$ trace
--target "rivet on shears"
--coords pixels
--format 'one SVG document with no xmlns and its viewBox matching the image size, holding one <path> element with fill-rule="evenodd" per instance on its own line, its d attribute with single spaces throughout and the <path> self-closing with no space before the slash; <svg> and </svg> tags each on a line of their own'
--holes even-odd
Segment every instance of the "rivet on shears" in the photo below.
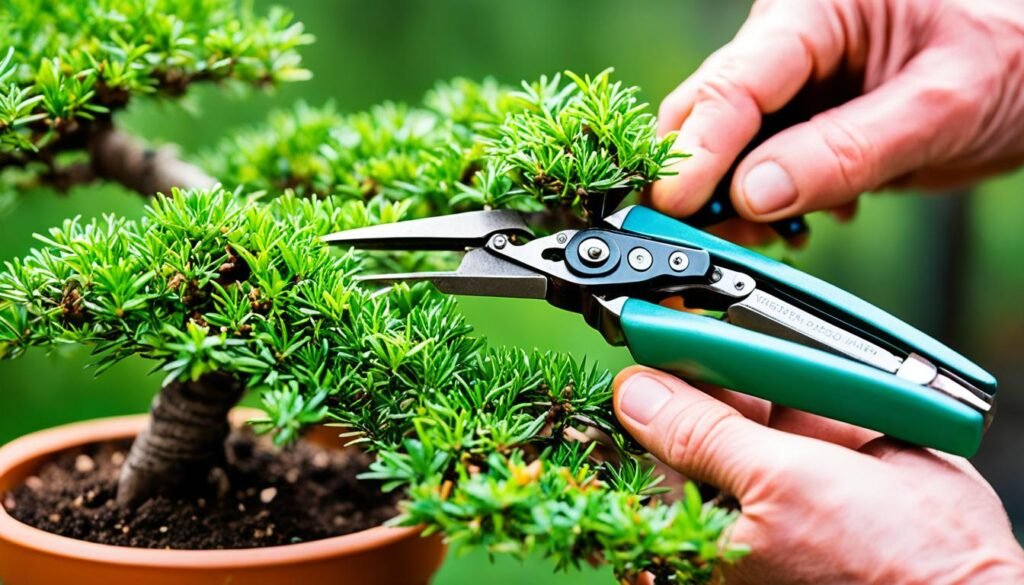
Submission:
<svg viewBox="0 0 1024 585">
<path fill-rule="evenodd" d="M 653 259 L 651 254 L 647 249 L 640 247 L 636 247 L 630 251 L 627 258 L 630 266 L 635 270 L 643 272 L 647 270 L 653 265 Z"/>
<path fill-rule="evenodd" d="M 669 256 L 669 265 L 672 270 L 678 272 L 684 271 L 689 266 L 689 258 L 684 252 L 676 251 Z"/>
<path fill-rule="evenodd" d="M 579 244 L 579 256 L 581 260 L 588 264 L 593 265 L 601 264 L 609 258 L 610 252 L 608 245 L 602 240 L 595 237 L 585 239 Z"/>
</svg>

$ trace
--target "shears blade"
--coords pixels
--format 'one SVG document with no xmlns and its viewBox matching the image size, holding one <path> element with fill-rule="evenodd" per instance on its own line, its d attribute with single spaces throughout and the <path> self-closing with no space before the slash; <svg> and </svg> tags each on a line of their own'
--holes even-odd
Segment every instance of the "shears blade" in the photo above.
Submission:
<svg viewBox="0 0 1024 585">
<path fill-rule="evenodd" d="M 443 293 L 458 295 L 545 299 L 547 295 L 548 285 L 547 277 L 492 255 L 484 249 L 478 248 L 467 251 L 457 271 L 383 274 L 375 274 L 356 277 L 361 282 L 387 285 L 399 283 L 431 282 Z"/>
<path fill-rule="evenodd" d="M 494 233 L 502 233 L 510 237 L 520 236 L 532 238 L 533 233 L 519 212 L 511 210 L 486 210 L 382 224 L 333 233 L 322 237 L 322 241 L 332 244 L 348 245 L 364 249 L 389 250 L 460 250 L 482 246 Z"/>
</svg>

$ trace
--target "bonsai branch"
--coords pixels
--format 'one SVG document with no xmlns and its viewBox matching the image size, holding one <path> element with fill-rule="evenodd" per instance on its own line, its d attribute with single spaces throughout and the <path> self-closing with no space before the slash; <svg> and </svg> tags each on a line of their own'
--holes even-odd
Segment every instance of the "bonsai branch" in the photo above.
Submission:
<svg viewBox="0 0 1024 585">
<path fill-rule="evenodd" d="M 200 168 L 179 158 L 171 147 L 156 149 L 146 147 L 129 134 L 108 126 L 98 130 L 89 142 L 88 149 L 91 160 L 91 171 L 96 177 L 114 181 L 143 195 L 149 196 L 158 193 L 170 193 L 171 188 L 210 188 L 218 182 Z"/>
<path fill-rule="evenodd" d="M 148 424 L 135 439 L 121 472 L 116 499 L 121 506 L 132 506 L 161 494 L 172 494 L 178 497 L 208 488 L 211 470 L 226 463 L 224 444 L 230 428 L 226 417 L 231 408 L 239 401 L 244 389 L 239 380 L 225 374 L 208 374 L 196 381 L 174 382 L 164 387 L 152 402 Z"/>
</svg>

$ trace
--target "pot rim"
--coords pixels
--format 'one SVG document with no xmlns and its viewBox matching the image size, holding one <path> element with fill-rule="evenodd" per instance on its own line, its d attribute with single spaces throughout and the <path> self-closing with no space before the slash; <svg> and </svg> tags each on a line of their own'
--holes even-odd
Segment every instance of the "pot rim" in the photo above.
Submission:
<svg viewBox="0 0 1024 585">
<path fill-rule="evenodd" d="M 347 555 L 353 555 L 411 537 L 417 537 L 422 527 L 391 527 L 381 526 L 345 535 L 307 542 L 259 548 L 200 550 L 134 548 L 94 543 L 54 534 L 25 524 L 15 519 L 0 504 L 0 538 L 22 547 L 57 556 L 104 563 L 112 565 L 155 568 L 204 569 L 270 566 L 290 562 L 307 562 Z M 58 426 L 25 435 L 0 447 L 0 477 L 4 477 L 20 466 L 34 459 L 44 458 L 78 446 L 133 437 L 138 434 L 149 416 L 145 414 L 94 419 Z M 232 420 L 246 420 L 259 411 L 254 409 L 235 409 Z"/>
</svg>

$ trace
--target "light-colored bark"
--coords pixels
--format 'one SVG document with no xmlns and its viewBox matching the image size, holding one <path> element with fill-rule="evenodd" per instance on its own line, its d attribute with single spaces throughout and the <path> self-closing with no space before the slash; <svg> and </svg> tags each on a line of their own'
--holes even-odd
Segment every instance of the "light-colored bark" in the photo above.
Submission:
<svg viewBox="0 0 1024 585">
<path fill-rule="evenodd" d="M 172 187 L 185 188 L 206 188 L 214 186 L 218 181 L 196 165 L 181 160 L 173 147 L 149 148 L 130 135 L 114 128 L 109 127 L 98 130 L 91 138 L 88 145 L 92 171 L 96 177 L 114 181 L 143 195 L 150 196 L 159 193 L 169 193 Z"/>
<path fill-rule="evenodd" d="M 231 376 L 212 374 L 193 382 L 174 382 L 164 387 L 153 400 L 147 425 L 135 440 L 122 468 L 118 488 L 117 500 L 120 505 L 133 506 L 159 494 L 193 495 L 208 488 L 211 470 L 225 464 L 224 442 L 230 430 L 226 415 L 240 398 L 243 391 L 242 385 Z"/>
</svg>

